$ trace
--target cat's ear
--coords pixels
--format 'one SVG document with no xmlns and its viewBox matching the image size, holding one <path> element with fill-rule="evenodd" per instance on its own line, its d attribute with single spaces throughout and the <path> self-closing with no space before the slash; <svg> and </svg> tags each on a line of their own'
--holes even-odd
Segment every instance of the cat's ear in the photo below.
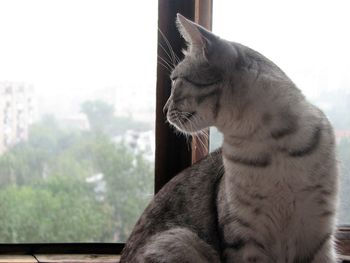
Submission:
<svg viewBox="0 0 350 263">
<path fill-rule="evenodd" d="M 185 17 L 178 13 L 177 16 L 177 23 L 179 31 L 188 44 L 189 44 L 190 48 L 194 48 L 199 49 L 205 52 L 206 53 L 208 53 L 210 49 L 210 46 L 219 38 L 213 34 L 199 25 L 185 18 Z"/>
</svg>

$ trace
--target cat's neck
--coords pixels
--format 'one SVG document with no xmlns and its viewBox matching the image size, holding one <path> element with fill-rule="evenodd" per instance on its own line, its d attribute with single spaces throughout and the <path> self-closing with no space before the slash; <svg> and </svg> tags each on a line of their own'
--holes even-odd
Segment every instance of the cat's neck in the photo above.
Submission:
<svg viewBox="0 0 350 263">
<path fill-rule="evenodd" d="M 256 112 L 254 120 L 246 121 L 246 125 L 239 125 L 233 126 L 232 130 L 228 129 L 223 132 L 224 138 L 222 149 L 225 170 L 228 174 L 232 174 L 239 170 L 253 174 L 261 174 L 267 172 L 272 176 L 271 170 L 282 170 L 291 164 L 287 163 L 303 162 L 304 158 L 297 158 L 299 155 L 304 156 L 310 156 L 310 153 L 316 149 L 321 139 L 321 131 L 325 125 L 323 114 L 311 105 L 301 100 L 296 111 L 276 110 L 272 115 L 269 111 Z"/>
<path fill-rule="evenodd" d="M 223 163 L 227 166 L 232 165 L 236 165 L 241 166 L 247 168 L 266 167 L 271 164 L 271 158 L 272 158 L 270 153 L 273 146 L 268 143 L 261 140 L 258 135 L 253 135 L 249 137 L 241 137 L 233 135 L 224 135 L 224 141 L 222 147 L 223 156 L 227 161 Z M 230 170 L 229 168 L 225 170 Z"/>
</svg>

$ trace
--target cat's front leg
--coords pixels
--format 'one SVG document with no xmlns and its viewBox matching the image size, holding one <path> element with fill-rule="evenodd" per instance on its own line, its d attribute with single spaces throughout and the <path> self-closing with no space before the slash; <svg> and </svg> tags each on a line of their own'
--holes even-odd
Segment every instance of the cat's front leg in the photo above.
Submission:
<svg viewBox="0 0 350 263">
<path fill-rule="evenodd" d="M 338 263 L 342 261 L 340 260 L 338 260 L 337 257 L 334 247 L 333 243 L 334 241 L 330 239 L 317 251 L 316 250 L 313 256 L 312 254 L 313 260 L 312 259 L 311 263 Z"/>
<path fill-rule="evenodd" d="M 252 244 L 247 244 L 244 248 L 242 252 L 243 263 L 267 263 L 272 262 L 268 260 L 268 258 L 256 245 Z"/>
<path fill-rule="evenodd" d="M 270 263 L 275 262 L 269 258 L 264 251 L 258 247 L 253 243 L 247 243 L 242 247 L 238 249 L 236 248 L 227 248 L 223 253 L 224 262 L 227 263 L 235 262 L 244 263 Z"/>
<path fill-rule="evenodd" d="M 183 262 L 192 263 L 219 263 L 220 259 L 216 251 L 207 243 L 198 237 L 198 235 L 188 228 L 181 227 L 177 227 L 157 234 L 150 239 L 148 243 L 144 248 L 142 253 L 137 258 L 137 263 L 185 263 Z"/>
</svg>

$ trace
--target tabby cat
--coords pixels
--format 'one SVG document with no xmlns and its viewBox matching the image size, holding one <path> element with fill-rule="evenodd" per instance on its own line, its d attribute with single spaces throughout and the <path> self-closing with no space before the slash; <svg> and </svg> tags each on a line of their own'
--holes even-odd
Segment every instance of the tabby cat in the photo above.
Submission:
<svg viewBox="0 0 350 263">
<path fill-rule="evenodd" d="M 172 93 L 166 105 L 168 121 L 179 130 L 187 134 L 194 134 L 210 126 L 215 126 L 223 133 L 224 139 L 221 149 L 179 174 L 159 192 L 138 221 L 123 251 L 121 262 L 171 262 L 296 263 L 336 263 L 334 236 L 337 190 L 337 165 L 335 159 L 335 143 L 332 128 L 324 114 L 317 108 L 308 102 L 299 90 L 280 68 L 259 53 L 243 45 L 222 39 L 178 14 L 178 29 L 188 44 L 184 59 L 172 70 Z"/>
</svg>

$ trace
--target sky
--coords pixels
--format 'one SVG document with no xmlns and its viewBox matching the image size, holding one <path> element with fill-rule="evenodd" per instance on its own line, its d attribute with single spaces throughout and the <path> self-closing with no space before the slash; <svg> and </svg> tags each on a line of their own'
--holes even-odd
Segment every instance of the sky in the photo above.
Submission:
<svg viewBox="0 0 350 263">
<path fill-rule="evenodd" d="M 153 0 L 124 1 L 108 0 L 0 0 L 0 82 L 24 83 L 33 86 L 37 94 L 39 111 L 44 112 L 51 111 L 64 116 L 78 110 L 80 101 L 96 97 L 98 93 L 103 97 L 114 96 L 117 107 L 120 111 L 138 109 L 142 111 L 154 109 L 155 100 L 157 32 L 157 1 Z M 214 0 L 213 31 L 224 38 L 250 46 L 265 55 L 282 68 L 311 99 L 318 99 L 323 90 L 330 90 L 340 92 L 350 92 L 350 77 L 348 73 L 350 66 L 350 17 L 348 13 L 350 2 L 346 0 L 295 0 L 291 1 L 271 0 Z"/>
<path fill-rule="evenodd" d="M 154 107 L 156 69 L 157 1 L 76 0 L 0 0 L 0 82 L 8 82 L 23 83 L 33 86 L 37 94 L 41 110 L 69 113 L 72 108 L 72 104 L 77 103 L 84 97 L 90 97 L 95 95 L 97 90 L 105 90 L 117 88 L 119 103 L 124 105 L 128 101 L 130 107 Z M 133 100 L 125 99 L 132 96 Z"/>
<path fill-rule="evenodd" d="M 213 8 L 213 31 L 217 34 L 226 39 L 244 44 L 258 51 L 268 57 L 284 70 L 307 96 L 315 99 L 319 94 L 321 89 L 343 92 L 350 92 L 350 76 L 349 72 L 350 66 L 350 17 L 348 12 L 350 8 L 350 1 L 344 0 L 295 0 L 291 1 L 271 0 L 242 0 L 238 1 L 222 0 L 215 0 Z"/>
</svg>

